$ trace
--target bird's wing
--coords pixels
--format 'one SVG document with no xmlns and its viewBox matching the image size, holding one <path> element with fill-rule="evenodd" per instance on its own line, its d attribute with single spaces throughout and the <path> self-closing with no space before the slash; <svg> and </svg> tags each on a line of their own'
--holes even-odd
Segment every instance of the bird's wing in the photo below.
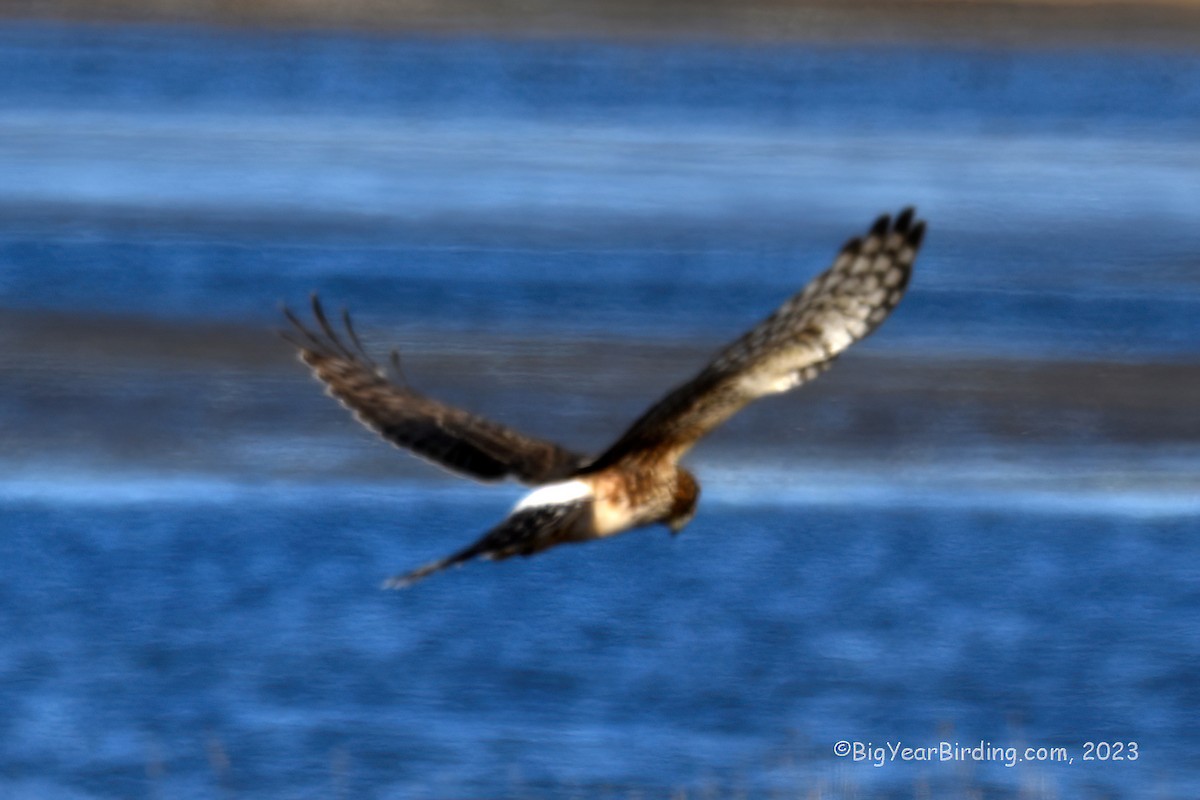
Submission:
<svg viewBox="0 0 1200 800">
<path fill-rule="evenodd" d="M 318 329 L 310 330 L 288 308 L 284 312 L 296 330 L 283 333 L 299 350 L 300 358 L 326 386 L 327 392 L 352 412 L 359 421 L 393 443 L 451 471 L 485 481 L 511 477 L 534 486 L 563 478 L 579 470 L 589 459 L 550 442 L 527 436 L 510 428 L 443 403 L 389 380 L 385 372 L 367 356 L 346 312 L 342 312 L 348 343 L 334 330 L 315 294 L 311 301 Z M 392 356 L 399 377 L 396 354 Z"/>
<path fill-rule="evenodd" d="M 838 354 L 873 331 L 901 300 L 910 279 L 912 266 L 924 234 L 925 222 L 915 221 L 910 207 L 896 217 L 880 216 L 865 236 L 847 241 L 831 267 L 757 326 L 726 347 L 696 377 L 674 390 L 643 414 L 619 440 L 589 466 L 588 471 L 603 469 L 635 454 L 677 459 L 699 439 L 758 397 L 791 389 L 813 379 L 829 367 Z"/>
</svg>

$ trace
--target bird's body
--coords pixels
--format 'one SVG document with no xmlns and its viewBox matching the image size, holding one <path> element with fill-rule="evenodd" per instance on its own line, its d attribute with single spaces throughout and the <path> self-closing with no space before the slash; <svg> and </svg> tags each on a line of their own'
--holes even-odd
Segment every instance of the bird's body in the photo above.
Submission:
<svg viewBox="0 0 1200 800">
<path fill-rule="evenodd" d="M 726 347 L 700 372 L 654 405 L 603 453 L 589 458 L 429 398 L 401 382 L 395 384 L 365 353 L 346 315 L 347 345 L 332 327 L 314 296 L 313 308 L 320 330 L 314 333 L 287 311 L 298 335 L 288 337 L 300 348 L 300 356 L 333 395 L 361 421 L 388 440 L 446 468 L 484 481 L 512 477 L 536 487 L 516 505 L 508 517 L 467 548 L 389 581 L 388 587 L 406 586 L 437 571 L 475 558 L 502 559 L 517 555 L 529 556 L 559 544 L 604 538 L 647 525 L 663 524 L 677 534 L 693 517 L 699 495 L 698 481 L 677 462 L 699 439 L 754 399 L 798 387 L 827 369 L 840 352 L 875 329 L 903 297 L 925 229 L 908 208 L 894 219 L 880 216 L 866 236 L 846 243 L 833 265 L 761 323 Z"/>
</svg>

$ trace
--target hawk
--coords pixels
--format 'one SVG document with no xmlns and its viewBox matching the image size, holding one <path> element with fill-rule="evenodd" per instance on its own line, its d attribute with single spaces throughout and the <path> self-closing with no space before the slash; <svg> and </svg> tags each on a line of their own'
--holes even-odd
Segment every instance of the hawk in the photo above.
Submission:
<svg viewBox="0 0 1200 800">
<path fill-rule="evenodd" d="M 880 215 L 864 236 L 849 239 L 829 268 L 759 324 L 724 348 L 699 373 L 654 404 L 602 453 L 590 457 L 435 400 L 410 387 L 400 373 L 397 354 L 392 352 L 395 381 L 368 356 L 345 311 L 343 315 L 344 335 L 334 329 L 315 294 L 311 300 L 316 329 L 307 326 L 285 307 L 284 312 L 295 329 L 284 334 L 299 350 L 299 356 L 331 395 L 383 438 L 446 469 L 484 482 L 512 478 L 536 488 L 518 502 L 507 517 L 470 546 L 385 582 L 387 588 L 406 587 L 434 573 L 476 558 L 493 560 L 533 555 L 556 545 L 600 539 L 656 523 L 677 534 L 692 520 L 700 493 L 696 478 L 678 463 L 696 442 L 753 400 L 800 386 L 827 370 L 841 352 L 876 329 L 903 298 L 926 226 L 908 207 L 894 217 Z"/>
</svg>

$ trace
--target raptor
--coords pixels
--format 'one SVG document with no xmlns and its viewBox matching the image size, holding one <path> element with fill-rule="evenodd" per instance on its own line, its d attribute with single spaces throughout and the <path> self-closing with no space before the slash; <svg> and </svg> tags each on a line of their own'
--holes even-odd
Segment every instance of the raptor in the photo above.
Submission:
<svg viewBox="0 0 1200 800">
<path fill-rule="evenodd" d="M 694 516 L 700 491 L 696 477 L 678 463 L 696 442 L 753 400 L 800 386 L 827 370 L 840 353 L 875 330 L 903 298 L 926 226 L 909 207 L 894 217 L 881 215 L 864 235 L 847 241 L 829 268 L 755 327 L 725 347 L 700 372 L 655 403 L 603 452 L 589 457 L 423 395 L 406 383 L 396 367 L 393 378 L 368 355 L 345 312 L 342 333 L 332 325 L 315 294 L 312 301 L 315 328 L 283 309 L 295 329 L 284 333 L 329 393 L 383 438 L 451 471 L 484 481 L 512 478 L 534 487 L 503 520 L 467 548 L 386 581 L 387 588 L 405 587 L 436 572 L 478 558 L 493 560 L 532 555 L 560 544 L 599 539 L 658 523 L 678 534 Z"/>
</svg>

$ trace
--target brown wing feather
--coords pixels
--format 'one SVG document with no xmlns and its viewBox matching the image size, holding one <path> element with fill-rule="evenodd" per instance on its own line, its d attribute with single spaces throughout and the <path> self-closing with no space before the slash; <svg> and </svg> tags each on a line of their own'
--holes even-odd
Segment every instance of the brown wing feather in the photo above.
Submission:
<svg viewBox="0 0 1200 800">
<path fill-rule="evenodd" d="M 484 481 L 512 477 L 532 485 L 564 478 L 579 470 L 588 460 L 553 443 L 526 436 L 510 428 L 427 397 L 405 385 L 394 384 L 366 354 L 346 313 L 342 315 L 350 344 L 346 344 L 330 324 L 315 294 L 311 306 L 320 330 L 309 330 L 288 308 L 283 311 L 297 330 L 284 336 L 300 349 L 300 357 L 326 386 L 328 393 L 353 412 L 358 420 L 395 445 L 410 450 L 444 468 Z"/>
<path fill-rule="evenodd" d="M 635 454 L 676 459 L 702 437 L 753 400 L 803 384 L 826 370 L 841 351 L 871 333 L 901 300 L 909 281 L 912 266 L 923 237 L 925 223 L 913 220 L 913 209 L 907 208 L 893 220 L 887 215 L 879 217 L 865 237 L 849 240 L 828 270 L 821 274 L 764 321 L 725 348 L 705 369 L 650 408 L 619 440 L 595 461 L 588 471 L 603 469 Z"/>
</svg>

